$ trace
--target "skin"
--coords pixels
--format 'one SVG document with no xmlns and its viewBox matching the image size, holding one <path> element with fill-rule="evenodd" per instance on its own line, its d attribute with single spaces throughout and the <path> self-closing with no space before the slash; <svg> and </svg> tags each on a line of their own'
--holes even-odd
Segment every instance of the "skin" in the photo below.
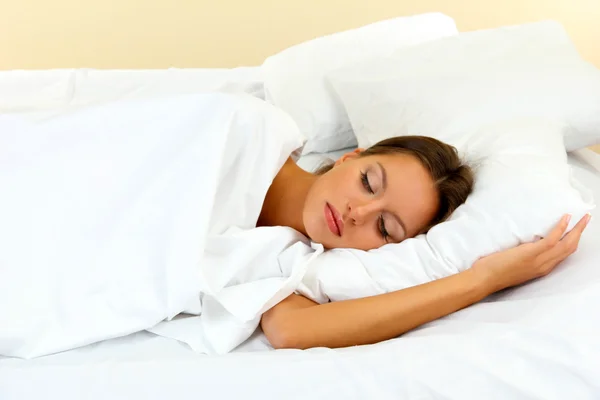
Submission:
<svg viewBox="0 0 600 400">
<path fill-rule="evenodd" d="M 319 177 L 301 170 L 291 159 L 286 163 L 268 191 L 258 225 L 278 225 L 291 226 L 327 248 L 353 248 L 365 250 L 377 248 L 388 243 L 396 243 L 419 234 L 433 219 L 438 208 L 438 195 L 429 173 L 417 158 L 405 154 L 358 157 L 362 149 L 343 155 L 332 170 Z M 326 220 L 325 207 L 327 203 L 339 213 L 342 227 L 341 235 L 331 232 Z"/>
<path fill-rule="evenodd" d="M 385 294 L 357 299 L 321 304 L 316 303 L 302 296 L 293 294 L 262 315 L 261 328 L 274 348 L 343 347 L 375 343 L 396 337 L 423 324 L 445 316 L 475 303 L 493 293 L 549 274 L 565 259 L 576 251 L 582 234 L 592 216 L 588 214 L 565 236 L 570 217 L 565 215 L 547 237 L 533 243 L 528 243 L 481 258 L 469 269 L 454 275 L 421 285 Z M 388 173 L 388 189 L 383 193 L 375 192 L 371 197 L 363 195 L 352 178 L 365 165 L 361 161 L 372 162 L 371 157 L 359 158 L 350 153 L 340 159 L 329 176 L 316 177 L 303 171 L 289 160 L 274 181 L 265 201 L 259 223 L 290 226 L 306 234 L 312 232 L 330 247 L 361 247 L 344 245 L 352 244 L 364 229 L 369 241 L 363 248 L 379 247 L 372 225 L 376 215 L 382 212 L 402 213 L 406 210 L 421 211 L 423 215 L 410 217 L 407 221 L 407 236 L 418 233 L 420 224 L 427 220 L 429 208 L 425 206 L 421 209 L 411 201 L 402 202 L 402 207 L 391 204 L 386 197 L 407 193 L 399 190 L 422 190 L 421 195 L 427 195 L 432 183 L 424 179 L 415 187 L 408 187 L 409 183 Z M 347 224 L 352 224 L 356 216 L 350 208 L 364 207 L 355 226 L 346 227 L 341 237 L 331 237 L 323 232 L 321 219 L 316 215 L 323 198 L 341 208 L 348 205 L 346 217 Z M 421 172 L 406 159 L 395 162 L 391 160 L 378 160 L 392 171 L 406 173 L 406 170 L 395 169 L 403 166 L 413 168 L 408 176 L 418 179 Z M 357 233 L 344 238 L 351 228 Z"/>
</svg>

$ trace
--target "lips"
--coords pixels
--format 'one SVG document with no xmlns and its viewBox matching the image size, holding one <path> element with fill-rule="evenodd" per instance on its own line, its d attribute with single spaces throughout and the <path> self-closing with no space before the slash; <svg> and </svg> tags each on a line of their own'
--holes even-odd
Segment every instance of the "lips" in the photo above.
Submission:
<svg viewBox="0 0 600 400">
<path fill-rule="evenodd" d="M 327 223 L 329 230 L 334 234 L 338 236 L 342 236 L 343 230 L 344 225 L 340 215 L 336 209 L 328 203 L 326 203 L 324 209 L 325 219 Z"/>
</svg>

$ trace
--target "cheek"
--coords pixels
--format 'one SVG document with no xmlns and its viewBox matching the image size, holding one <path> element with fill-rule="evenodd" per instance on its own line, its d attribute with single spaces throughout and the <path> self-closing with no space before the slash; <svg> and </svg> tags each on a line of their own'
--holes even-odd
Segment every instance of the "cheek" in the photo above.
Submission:
<svg viewBox="0 0 600 400">
<path fill-rule="evenodd" d="M 317 203 L 322 204 L 327 201 L 331 202 L 335 200 L 331 197 L 335 197 L 343 187 L 344 177 L 337 168 L 330 171 L 316 180 L 311 187 L 307 196 L 307 202 L 312 205 Z"/>
<path fill-rule="evenodd" d="M 317 205 L 323 202 L 327 196 L 327 183 L 323 176 L 318 178 L 313 184 L 309 190 L 306 197 L 305 202 L 305 211 L 310 212 L 314 212 Z"/>
<path fill-rule="evenodd" d="M 327 194 L 326 191 L 326 186 L 323 185 L 322 178 L 319 178 L 312 186 L 309 191 L 305 200 L 302 213 L 303 222 L 306 232 L 311 239 L 318 241 L 322 233 L 320 232 L 321 216 Z"/>
</svg>

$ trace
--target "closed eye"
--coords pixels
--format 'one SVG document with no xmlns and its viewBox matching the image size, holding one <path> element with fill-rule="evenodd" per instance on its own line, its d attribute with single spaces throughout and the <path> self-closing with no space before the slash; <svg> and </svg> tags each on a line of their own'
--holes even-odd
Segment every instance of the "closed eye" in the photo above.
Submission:
<svg viewBox="0 0 600 400">
<path fill-rule="evenodd" d="M 367 174 L 361 171 L 361 179 L 363 186 L 370 194 L 374 194 L 374 192 L 369 182 Z"/>
<path fill-rule="evenodd" d="M 383 217 L 383 215 L 382 214 L 379 218 L 378 223 L 380 232 L 383 238 L 387 243 L 390 236 L 386 229 L 385 225 L 385 221 Z"/>
</svg>

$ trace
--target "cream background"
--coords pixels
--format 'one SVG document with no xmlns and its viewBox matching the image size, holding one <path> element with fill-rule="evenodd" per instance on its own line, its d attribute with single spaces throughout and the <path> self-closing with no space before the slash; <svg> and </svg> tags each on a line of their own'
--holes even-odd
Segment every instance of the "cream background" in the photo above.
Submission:
<svg viewBox="0 0 600 400">
<path fill-rule="evenodd" d="M 453 17 L 461 31 L 479 29 L 546 19 L 555 19 L 563 23 L 584 57 L 600 66 L 600 0 L 318 0 L 0 0 L 0 69 L 35 69 L 80 67 L 105 68 L 226 67 L 260 64 L 266 57 L 293 44 L 325 34 L 356 27 L 386 18 L 440 10 Z"/>
</svg>

